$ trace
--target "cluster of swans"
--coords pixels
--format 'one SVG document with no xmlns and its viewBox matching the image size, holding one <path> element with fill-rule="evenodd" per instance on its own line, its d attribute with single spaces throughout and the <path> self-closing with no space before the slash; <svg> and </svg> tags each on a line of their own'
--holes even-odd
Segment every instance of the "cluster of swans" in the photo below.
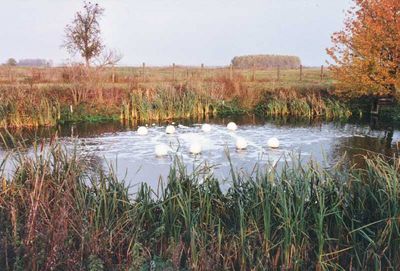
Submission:
<svg viewBox="0 0 400 271">
<path fill-rule="evenodd" d="M 160 144 L 155 146 L 155 154 L 159 157 L 166 156 L 170 150 L 169 146 L 165 144 Z M 199 154 L 202 152 L 202 148 L 201 144 L 197 142 L 193 142 L 188 149 L 191 154 Z M 236 139 L 236 148 L 239 150 L 243 150 L 247 148 L 248 144 L 245 138 L 240 137 Z M 271 148 L 278 148 L 280 144 L 279 140 L 275 137 L 271 137 L 267 142 L 267 146 Z M 137 135 L 148 135 L 148 129 L 144 126 L 140 126 L 137 131 Z M 165 130 L 165 134 L 174 134 L 176 130 L 173 125 L 168 125 Z M 212 126 L 209 124 L 202 124 L 201 130 L 206 133 L 210 132 L 212 130 Z M 233 122 L 229 122 L 227 126 L 227 130 L 234 131 L 238 129 L 237 125 Z"/>
</svg>

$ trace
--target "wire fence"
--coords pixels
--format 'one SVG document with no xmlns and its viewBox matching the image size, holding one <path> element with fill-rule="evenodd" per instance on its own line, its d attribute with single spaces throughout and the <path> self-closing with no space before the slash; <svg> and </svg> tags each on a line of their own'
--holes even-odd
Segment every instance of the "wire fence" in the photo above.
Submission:
<svg viewBox="0 0 400 271">
<path fill-rule="evenodd" d="M 96 77 L 96 80 L 109 83 L 125 83 L 136 82 L 140 83 L 153 82 L 176 82 L 221 80 L 221 78 L 232 81 L 239 80 L 246 82 L 283 82 L 287 81 L 298 82 L 322 82 L 330 80 L 329 70 L 322 65 L 319 67 L 305 67 L 301 65 L 297 68 L 285 69 L 278 67 L 267 69 L 259 69 L 255 67 L 248 69 L 240 69 L 233 66 L 215 67 L 202 65 L 198 66 L 183 66 L 173 64 L 169 66 L 161 67 L 148 66 L 144 63 L 138 67 L 110 67 L 98 69 L 98 68 L 91 69 L 95 72 L 90 74 Z M 30 84 L 45 83 L 68 83 L 84 68 L 70 67 L 18 67 L 2 66 L 0 69 L 0 84 L 26 83 Z"/>
</svg>

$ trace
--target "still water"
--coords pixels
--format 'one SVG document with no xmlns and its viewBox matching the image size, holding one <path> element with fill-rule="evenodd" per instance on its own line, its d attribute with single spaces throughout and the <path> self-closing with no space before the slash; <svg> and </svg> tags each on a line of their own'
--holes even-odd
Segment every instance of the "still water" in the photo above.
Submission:
<svg viewBox="0 0 400 271">
<path fill-rule="evenodd" d="M 267 170 L 274 165 L 280 166 L 285 161 L 289 161 L 295 156 L 306 162 L 312 159 L 317 161 L 324 165 L 331 165 L 343 158 L 346 153 L 346 162 L 352 166 L 362 166 L 360 157 L 370 152 L 377 152 L 390 157 L 397 152 L 396 142 L 400 140 L 400 131 L 387 124 L 366 123 L 362 124 L 312 121 L 300 122 L 281 119 L 276 121 L 249 118 L 234 119 L 239 128 L 233 132 L 226 130 L 226 124 L 233 119 L 213 119 L 207 122 L 213 125 L 211 131 L 206 133 L 201 130 L 201 122 L 192 121 L 175 122 L 176 132 L 170 136 L 165 133 L 167 122 L 159 123 L 147 123 L 149 132 L 146 136 L 138 135 L 136 131 L 137 127 L 128 127 L 117 122 L 93 124 L 85 123 L 48 129 L 30 130 L 14 132 L 20 137 L 27 139 L 27 146 L 33 139 L 48 138 L 57 133 L 62 143 L 70 147 L 75 146 L 80 153 L 90 156 L 92 162 L 105 166 L 112 164 L 119 178 L 123 178 L 132 185 L 142 182 L 147 182 L 156 188 L 159 178 L 166 179 L 171 165 L 176 157 L 184 162 L 190 170 L 200 165 L 212 166 L 212 172 L 222 179 L 230 177 L 231 161 L 233 168 L 248 174 L 252 173 L 256 164 L 260 170 Z M 169 156 L 161 158 L 155 156 L 155 147 L 159 144 L 167 144 L 172 150 Z M 202 154 L 194 156 L 189 153 L 189 147 L 194 141 L 202 145 Z M 245 138 L 249 145 L 246 150 L 236 151 L 235 142 L 238 137 Z M 272 137 L 278 137 L 281 146 L 277 149 L 267 148 L 267 140 Z"/>
</svg>

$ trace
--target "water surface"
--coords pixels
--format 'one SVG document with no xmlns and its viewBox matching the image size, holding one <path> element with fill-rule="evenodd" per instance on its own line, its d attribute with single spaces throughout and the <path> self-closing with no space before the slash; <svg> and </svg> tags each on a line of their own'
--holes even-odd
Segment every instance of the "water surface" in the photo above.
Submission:
<svg viewBox="0 0 400 271">
<path fill-rule="evenodd" d="M 356 166 L 361 166 L 361 157 L 370 151 L 392 156 L 396 151 L 396 142 L 400 140 L 400 131 L 387 124 L 379 126 L 368 123 L 363 124 L 308 121 L 303 122 L 282 120 L 276 121 L 270 121 L 251 118 L 234 119 L 238 124 L 238 131 L 232 132 L 227 130 L 226 125 L 231 119 L 214 119 L 207 122 L 212 124 L 212 132 L 206 133 L 201 130 L 201 121 L 187 121 L 174 123 L 176 130 L 176 134 L 168 135 L 164 131 L 168 122 L 158 123 L 144 123 L 148 126 L 149 132 L 147 136 L 141 136 L 136 133 L 137 127 L 129 127 L 118 122 L 93 124 L 84 123 L 75 125 L 60 126 L 52 129 L 29 130 L 14 132 L 16 136 L 25 138 L 28 146 L 33 140 L 42 138 L 47 139 L 57 133 L 60 140 L 68 146 L 77 146 L 78 151 L 83 154 L 89 155 L 100 165 L 110 164 L 116 169 L 117 175 L 133 185 L 144 181 L 155 187 L 161 177 L 164 181 L 168 174 L 170 166 L 177 157 L 187 165 L 189 170 L 199 165 L 207 165 L 212 166 L 212 172 L 222 179 L 230 177 L 230 160 L 234 168 L 248 174 L 252 173 L 256 164 L 260 170 L 267 170 L 274 165 L 280 166 L 284 161 L 290 161 L 291 157 L 300 154 L 303 162 L 313 159 L 327 166 L 334 164 L 346 154 L 349 165 Z M 171 147 L 171 151 L 169 156 L 161 158 L 156 157 L 154 149 L 157 144 L 165 144 Z M 203 152 L 199 155 L 191 155 L 188 150 L 192 142 L 199 142 L 202 146 Z M 235 142 L 240 136 L 248 141 L 248 149 L 240 151 L 235 150 Z M 272 137 L 278 137 L 281 146 L 277 149 L 267 148 L 267 140 Z"/>
</svg>

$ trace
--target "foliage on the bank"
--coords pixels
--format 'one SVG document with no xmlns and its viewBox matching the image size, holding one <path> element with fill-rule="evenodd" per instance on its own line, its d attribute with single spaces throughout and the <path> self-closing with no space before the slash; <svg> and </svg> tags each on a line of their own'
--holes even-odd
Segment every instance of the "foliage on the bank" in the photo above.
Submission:
<svg viewBox="0 0 400 271">
<path fill-rule="evenodd" d="M 328 53 L 332 58 L 336 65 L 330 66 L 333 71 L 334 78 L 338 80 L 337 93 L 343 95 L 351 97 L 366 95 L 397 95 L 400 87 L 400 1 L 396 0 L 373 0 L 369 1 L 359 0 L 353 0 L 355 7 L 351 9 L 348 13 L 344 28 L 342 31 L 334 33 L 332 37 L 333 47 L 328 49 Z"/>
</svg>

